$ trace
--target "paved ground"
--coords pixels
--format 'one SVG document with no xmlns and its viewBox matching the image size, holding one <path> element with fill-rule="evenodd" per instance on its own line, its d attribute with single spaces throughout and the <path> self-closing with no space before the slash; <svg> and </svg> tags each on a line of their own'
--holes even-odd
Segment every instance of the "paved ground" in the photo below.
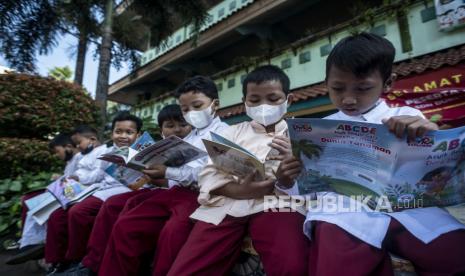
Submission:
<svg viewBox="0 0 465 276">
<path fill-rule="evenodd" d="M 17 265 L 6 265 L 5 262 L 9 256 L 14 254 L 15 252 L 14 250 L 6 251 L 1 250 L 0 255 L 0 275 L 5 276 L 25 276 L 32 275 L 30 276 L 41 275 L 46 275 L 43 269 L 39 267 L 36 261 L 30 261 L 23 264 Z"/>
</svg>

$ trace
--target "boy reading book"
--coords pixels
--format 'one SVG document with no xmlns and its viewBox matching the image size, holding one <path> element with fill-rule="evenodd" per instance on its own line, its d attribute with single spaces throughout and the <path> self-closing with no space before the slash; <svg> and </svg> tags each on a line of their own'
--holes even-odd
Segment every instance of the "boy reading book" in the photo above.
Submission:
<svg viewBox="0 0 465 276">
<path fill-rule="evenodd" d="M 121 112 L 113 119 L 112 126 L 112 140 L 114 144 L 111 148 L 104 145 L 93 149 L 98 143 L 96 131 L 93 135 L 86 135 L 77 131 L 73 136 L 81 150 L 83 154 L 88 152 L 89 158 L 85 155 L 79 164 L 81 168 L 72 178 L 85 185 L 98 185 L 99 189 L 91 196 L 76 204 L 71 207 L 68 212 L 63 212 L 60 216 L 65 216 L 67 220 L 66 226 L 68 230 L 66 234 L 61 247 L 57 249 L 65 252 L 64 257 L 61 257 L 62 262 L 69 262 L 76 263 L 80 261 L 85 254 L 86 245 L 98 211 L 105 200 L 113 195 L 127 192 L 131 190 L 103 171 L 112 164 L 97 159 L 102 155 L 117 148 L 126 147 L 132 145 L 139 135 L 142 127 L 142 121 L 141 119 L 126 112 Z M 63 233 L 66 230 L 57 227 L 57 232 Z"/>
<path fill-rule="evenodd" d="M 142 202 L 143 200 L 160 191 L 159 189 L 147 189 L 143 187 L 141 189 L 118 195 L 114 195 L 105 201 L 96 218 L 87 246 L 86 254 L 81 263 L 75 270 L 82 274 L 92 272 L 97 273 L 106 248 L 107 242 L 114 224 L 128 201 L 130 206 L 132 201 Z M 179 105 L 174 104 L 163 107 L 157 117 L 158 123 L 161 129 L 161 136 L 164 138 L 174 135 L 182 139 L 190 133 L 191 127 L 183 118 Z M 163 187 L 168 185 L 166 179 L 159 179 L 156 184 Z M 135 199 L 131 201 L 134 197 Z"/>
<path fill-rule="evenodd" d="M 74 143 L 80 151 L 82 155 L 81 159 L 78 163 L 76 171 L 68 177 L 77 181 L 84 185 L 90 185 L 102 181 L 104 177 L 103 171 L 97 157 L 104 153 L 108 150 L 106 145 L 102 145 L 98 139 L 97 131 L 93 128 L 85 125 L 82 125 L 75 128 L 71 137 Z M 50 271 L 51 273 L 55 272 L 62 271 L 69 265 L 69 261 L 65 257 L 68 246 L 68 210 L 60 208 L 51 214 L 47 224 L 47 233 L 45 249 L 45 258 L 46 262 L 52 264 Z M 72 205 L 71 209 L 76 207 Z"/>
<path fill-rule="evenodd" d="M 20 242 L 20 251 L 5 262 L 8 264 L 17 264 L 22 263 L 32 258 L 38 258 L 43 256 L 46 231 L 46 225 L 40 225 L 33 219 L 31 215 L 26 213 L 29 211 L 25 203 L 25 201 L 44 193 L 44 189 L 39 191 L 33 192 L 27 194 L 22 197 L 22 223 L 23 227 L 22 236 Z M 50 141 L 49 148 L 54 154 L 58 158 L 66 163 L 63 175 L 68 176 L 72 175 L 77 170 L 77 165 L 82 156 L 72 141 L 71 136 L 65 133 L 60 133 Z"/>
<path fill-rule="evenodd" d="M 241 247 L 241 243 L 246 235 L 250 235 L 253 245 L 260 256 L 266 275 L 303 275 L 307 272 L 308 250 L 308 242 L 301 230 L 305 211 L 280 213 L 276 212 L 265 212 L 263 196 L 275 194 L 275 183 L 288 180 L 293 173 L 297 175 L 299 170 L 285 176 L 282 172 L 283 166 L 282 159 L 291 154 L 288 150 L 287 125 L 283 118 L 287 111 L 288 103 L 293 99 L 289 92 L 289 78 L 280 68 L 270 65 L 257 68 L 247 75 L 243 83 L 244 102 L 247 114 L 253 120 L 232 126 L 221 135 L 232 142 L 237 144 L 256 156 L 265 166 L 265 179 L 259 180 L 254 173 L 242 178 L 227 173 L 221 168 L 216 167 L 210 160 L 199 175 L 200 194 L 198 199 L 201 205 L 190 217 L 197 221 L 188 239 L 182 248 L 167 275 L 226 275 L 237 261 Z"/>
<path fill-rule="evenodd" d="M 154 195 L 126 213 L 121 214 L 114 226 L 100 269 L 99 273 L 103 275 L 137 275 L 140 269 L 142 256 L 152 253 L 156 249 L 153 269 L 153 273 L 157 275 L 165 275 L 188 236 L 193 224 L 188 216 L 198 207 L 197 198 L 198 194 L 195 190 L 198 178 L 198 174 L 205 164 L 206 157 L 188 163 L 180 167 L 173 167 L 162 165 L 151 166 L 144 172 L 149 176 L 156 179 L 164 178 L 168 179 L 168 189 Z M 194 146 L 205 151 L 202 139 L 210 139 L 210 132 L 222 132 L 227 126 L 215 115 L 219 105 L 216 85 L 211 79 L 201 76 L 197 76 L 187 80 L 178 87 L 175 94 L 179 101 L 183 115 L 186 121 L 195 128 L 184 140 Z"/>
<path fill-rule="evenodd" d="M 91 196 L 85 199 L 71 208 L 68 218 L 68 247 L 66 255 L 67 260 L 74 262 L 80 262 L 85 255 L 87 243 L 98 212 L 104 202 L 111 196 L 131 191 L 131 189 L 122 183 L 124 180 L 117 179 L 105 172 L 105 169 L 112 165 L 111 163 L 99 161 L 101 170 L 104 170 L 102 180 L 98 181 L 99 189 Z M 140 136 L 142 127 L 142 120 L 126 111 L 117 114 L 112 121 L 112 131 L 111 138 L 113 142 L 113 146 L 108 148 L 106 152 L 112 151 L 116 148 L 130 147 L 136 140 Z"/>
<path fill-rule="evenodd" d="M 392 213 L 366 212 L 362 209 L 359 213 L 345 210 L 338 210 L 334 213 L 317 212 L 309 211 L 304 227 L 305 232 L 312 240 L 310 256 L 310 275 L 393 275 L 389 252 L 407 259 L 411 261 L 419 275 L 457 275 L 465 273 L 465 263 L 463 259 L 465 252 L 465 226 L 460 223 L 445 210 L 435 207 L 406 210 Z M 395 47 L 387 40 L 374 34 L 362 33 L 342 39 L 333 49 L 326 62 L 326 82 L 332 102 L 340 111 L 325 118 L 333 119 L 386 124 L 393 133 L 400 137 L 407 135 L 409 141 L 422 136 L 429 130 L 438 130 L 437 125 L 427 120 L 420 111 L 409 107 L 390 108 L 380 97 L 383 92 L 389 88 L 392 82 L 391 72 L 395 54 Z"/>
</svg>

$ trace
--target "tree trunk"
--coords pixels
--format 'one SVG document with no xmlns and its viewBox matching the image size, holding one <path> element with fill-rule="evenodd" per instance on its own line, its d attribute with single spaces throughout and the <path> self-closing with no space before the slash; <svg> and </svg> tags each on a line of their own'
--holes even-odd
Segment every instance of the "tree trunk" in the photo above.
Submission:
<svg viewBox="0 0 465 276">
<path fill-rule="evenodd" d="M 107 0 L 106 5 L 105 17 L 103 26 L 102 41 L 101 40 L 100 56 L 96 92 L 96 97 L 95 99 L 100 109 L 102 122 L 101 123 L 100 131 L 100 135 L 102 135 L 106 122 L 106 115 L 107 97 L 109 82 L 109 74 L 111 63 L 112 32 L 113 1 L 114 0 Z"/>
<path fill-rule="evenodd" d="M 75 71 L 74 83 L 78 84 L 82 86 L 83 80 L 84 68 L 85 64 L 85 60 L 87 49 L 87 35 L 83 32 L 81 31 L 79 35 L 78 48 L 77 58 L 76 62 Z"/>
</svg>

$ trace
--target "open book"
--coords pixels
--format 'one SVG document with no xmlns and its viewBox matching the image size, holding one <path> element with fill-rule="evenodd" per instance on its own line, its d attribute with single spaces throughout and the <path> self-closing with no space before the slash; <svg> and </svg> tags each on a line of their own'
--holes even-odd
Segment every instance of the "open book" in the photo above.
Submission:
<svg viewBox="0 0 465 276">
<path fill-rule="evenodd" d="M 114 163 L 118 165 L 127 167 L 136 170 L 142 170 L 151 165 L 164 164 L 162 165 L 173 167 L 178 167 L 196 159 L 206 156 L 205 152 L 175 136 L 170 136 L 147 147 L 139 151 L 131 147 L 129 148 L 122 148 L 114 152 L 112 152 L 102 155 L 99 159 Z"/>
<path fill-rule="evenodd" d="M 140 152 L 149 147 L 155 143 L 154 139 L 145 131 L 130 147 L 125 147 L 117 148 L 114 150 L 99 157 L 99 159 L 113 163 L 120 166 L 130 167 L 129 163 L 135 155 Z"/>
<path fill-rule="evenodd" d="M 240 177 L 244 177 L 252 173 L 255 169 L 260 177 L 258 178 L 264 179 L 265 175 L 265 170 L 264 165 L 255 155 L 233 142 L 215 133 L 211 132 L 211 140 L 202 139 L 210 158 L 216 167 L 230 174 Z"/>
<path fill-rule="evenodd" d="M 48 219 L 52 212 L 61 207 L 61 206 L 54 196 L 50 192 L 46 191 L 45 192 L 27 200 L 25 202 L 29 210 L 28 212 L 39 225 L 43 225 Z"/>
<path fill-rule="evenodd" d="M 134 143 L 130 148 L 126 147 L 118 149 L 106 155 L 109 158 L 113 160 L 112 164 L 105 169 L 105 173 L 106 173 L 115 179 L 122 184 L 136 190 L 142 186 L 147 182 L 142 180 L 143 175 L 140 171 L 132 169 L 126 166 L 125 160 L 128 156 L 130 149 L 135 152 L 139 152 L 152 145 L 155 143 L 154 139 L 145 131 Z M 109 159 L 102 159 L 105 160 Z"/>
<path fill-rule="evenodd" d="M 407 141 L 406 137 L 399 139 L 384 125 L 358 122 L 301 118 L 287 120 L 294 155 L 302 160 L 304 167 L 303 173 L 298 177 L 298 186 L 301 194 L 325 191 L 333 191 L 343 195 L 362 198 L 367 203 L 377 202 L 378 208 L 380 200 L 386 199 L 394 211 L 410 208 L 451 205 L 465 202 L 465 127 L 446 130 L 431 131 L 415 141 Z M 373 201 L 367 202 L 369 196 Z"/>
<path fill-rule="evenodd" d="M 91 195 L 99 188 L 99 184 L 93 184 L 89 186 L 86 186 L 72 179 L 67 178 L 63 176 L 58 179 L 50 184 L 47 189 L 56 199 L 59 203 L 63 209 L 67 209 L 71 205 L 77 202 L 79 202 Z"/>
</svg>

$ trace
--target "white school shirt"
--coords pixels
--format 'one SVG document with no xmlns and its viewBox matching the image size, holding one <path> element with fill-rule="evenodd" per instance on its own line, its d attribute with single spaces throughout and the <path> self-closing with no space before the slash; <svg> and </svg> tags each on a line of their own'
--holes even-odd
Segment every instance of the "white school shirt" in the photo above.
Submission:
<svg viewBox="0 0 465 276">
<path fill-rule="evenodd" d="M 81 153 L 78 153 L 74 155 L 73 156 L 67 163 L 65 167 L 63 175 L 66 176 L 70 176 L 77 170 L 79 161 L 81 160 L 83 156 Z"/>
<path fill-rule="evenodd" d="M 42 225 L 38 224 L 34 218 L 28 213 L 26 216 L 24 224 L 20 241 L 20 248 L 24 248 L 25 246 L 37 244 L 42 244 L 45 242 L 46 234 L 46 223 Z M 67 162 L 63 174 L 66 177 L 73 175 L 78 168 L 78 164 L 82 157 L 82 153 L 77 153 Z"/>
<path fill-rule="evenodd" d="M 307 216 L 304 225 L 304 233 L 311 239 L 312 225 L 312 221 L 323 221 L 337 225 L 349 233 L 363 241 L 375 247 L 380 248 L 388 229 L 392 217 L 399 221 L 410 233 L 425 243 L 429 243 L 442 234 L 459 229 L 465 229 L 465 226 L 458 221 L 445 210 L 437 207 L 429 207 L 406 210 L 400 212 L 388 213 L 364 212 L 336 212 L 332 213 L 313 211 L 307 212 Z M 383 101 L 379 101 L 376 107 L 365 114 L 357 116 L 349 116 L 340 111 L 324 118 L 326 119 L 355 121 L 382 124 L 382 119 L 395 116 L 406 115 L 425 117 L 419 110 L 409 107 L 401 107 L 391 108 Z M 345 197 L 349 202 L 350 198 Z"/>
<path fill-rule="evenodd" d="M 165 174 L 165 178 L 172 181 L 169 181 L 170 188 L 175 185 L 179 184 L 183 186 L 197 185 L 198 180 L 198 176 L 200 172 L 207 163 L 208 159 L 208 156 L 194 160 L 180 167 L 167 167 Z M 216 116 L 210 124 L 210 125 L 202 129 L 193 129 L 189 135 L 184 138 L 186 142 L 206 152 L 206 149 L 202 141 L 204 139 L 211 140 L 210 132 L 221 134 L 225 129 L 230 126 L 223 122 Z"/>
<path fill-rule="evenodd" d="M 79 178 L 79 182 L 84 185 L 89 185 L 101 182 L 104 178 L 105 174 L 102 168 L 102 160 L 98 159 L 101 155 L 108 152 L 109 148 L 104 144 L 93 149 L 89 154 L 83 155 L 80 161 L 78 162 L 77 169 L 73 175 L 77 176 Z"/>
<path fill-rule="evenodd" d="M 99 183 L 99 188 L 92 196 L 96 197 L 105 202 L 109 197 L 131 191 L 132 190 L 111 176 L 104 172 L 108 167 L 112 165 L 112 163 L 106 161 L 100 160 L 100 168 L 103 172 L 103 179 Z M 117 148 L 114 144 L 113 146 L 107 148 L 105 153 L 113 151 Z"/>
<path fill-rule="evenodd" d="M 189 218 L 217 225 L 223 221 L 226 216 L 243 217 L 265 211 L 269 208 L 280 207 L 279 205 L 265 204 L 264 197 L 258 198 L 244 199 L 240 200 L 213 194 L 211 192 L 232 182 L 238 182 L 239 178 L 221 170 L 209 159 L 207 164 L 199 175 L 199 180 L 200 190 L 198 202 L 202 205 L 193 212 Z M 283 119 L 275 125 L 275 131 L 270 133 L 266 131 L 264 126 L 254 121 L 240 123 L 233 126 L 223 133 L 223 137 L 237 144 L 256 156 L 258 160 L 264 164 L 265 174 L 267 178 L 276 179 L 275 172 L 279 167 L 280 161 L 276 160 L 267 160 L 267 157 L 279 155 L 279 151 L 269 146 L 272 140 L 277 136 L 287 136 L 288 128 L 287 124 Z M 292 208 L 305 215 L 305 208 L 291 207 Z M 281 195 L 281 192 L 275 191 L 276 195 Z"/>
</svg>

